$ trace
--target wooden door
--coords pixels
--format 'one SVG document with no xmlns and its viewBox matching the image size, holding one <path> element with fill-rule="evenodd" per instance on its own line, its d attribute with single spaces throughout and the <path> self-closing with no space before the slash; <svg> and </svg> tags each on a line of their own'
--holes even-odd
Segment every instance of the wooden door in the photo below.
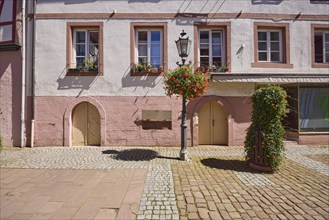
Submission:
<svg viewBox="0 0 329 220">
<path fill-rule="evenodd" d="M 218 103 L 213 101 L 214 102 L 209 102 L 202 106 L 199 112 L 199 145 L 227 145 L 227 116 L 222 106 Z"/>
<path fill-rule="evenodd" d="M 76 146 L 95 145 L 100 145 L 100 116 L 96 107 L 89 103 L 83 102 L 76 106 L 73 111 L 72 116 L 72 144 Z"/>
</svg>

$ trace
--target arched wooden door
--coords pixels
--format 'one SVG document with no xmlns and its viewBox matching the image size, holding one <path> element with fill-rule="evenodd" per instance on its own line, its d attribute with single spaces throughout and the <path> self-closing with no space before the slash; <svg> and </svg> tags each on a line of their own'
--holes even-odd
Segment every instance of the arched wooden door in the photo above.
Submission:
<svg viewBox="0 0 329 220">
<path fill-rule="evenodd" d="M 100 145 L 100 116 L 97 108 L 93 105 L 87 102 L 82 102 L 76 106 L 73 110 L 72 117 L 72 144 L 75 146 L 96 145 Z"/>
<path fill-rule="evenodd" d="M 227 122 L 227 115 L 225 111 L 222 106 L 218 103 L 214 101 L 207 103 L 200 108 L 199 113 L 199 145 L 227 145 L 227 133 L 228 129 Z"/>
</svg>

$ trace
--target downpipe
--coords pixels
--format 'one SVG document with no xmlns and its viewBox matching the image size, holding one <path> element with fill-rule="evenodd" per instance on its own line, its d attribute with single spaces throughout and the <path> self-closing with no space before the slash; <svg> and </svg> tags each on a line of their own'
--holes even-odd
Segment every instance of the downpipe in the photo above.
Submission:
<svg viewBox="0 0 329 220">
<path fill-rule="evenodd" d="M 26 71 L 26 44 L 26 10 L 25 8 L 26 4 L 26 0 L 22 0 L 22 48 L 21 46 L 22 52 L 22 94 L 21 92 L 22 97 L 21 104 L 21 143 L 20 147 L 24 147 L 26 144 L 26 135 L 25 131 L 26 129 L 25 120 L 25 116 L 26 90 Z"/>
</svg>

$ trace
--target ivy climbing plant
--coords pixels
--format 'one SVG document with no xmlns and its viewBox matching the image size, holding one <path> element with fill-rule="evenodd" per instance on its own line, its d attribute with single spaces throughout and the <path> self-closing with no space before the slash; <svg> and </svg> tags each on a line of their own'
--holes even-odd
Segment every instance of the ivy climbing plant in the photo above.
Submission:
<svg viewBox="0 0 329 220">
<path fill-rule="evenodd" d="M 287 95 L 285 90 L 278 86 L 268 85 L 268 86 L 257 89 L 251 98 L 252 102 L 252 123 L 248 129 L 246 139 L 244 143 L 245 145 L 246 157 L 247 161 L 253 163 L 252 158 L 254 158 L 258 148 L 262 148 L 261 151 L 266 162 L 262 165 L 270 167 L 273 171 L 278 169 L 279 166 L 283 160 L 285 151 L 283 142 L 284 138 L 284 128 L 282 124 L 282 120 L 286 113 L 287 102 L 286 99 Z"/>
</svg>

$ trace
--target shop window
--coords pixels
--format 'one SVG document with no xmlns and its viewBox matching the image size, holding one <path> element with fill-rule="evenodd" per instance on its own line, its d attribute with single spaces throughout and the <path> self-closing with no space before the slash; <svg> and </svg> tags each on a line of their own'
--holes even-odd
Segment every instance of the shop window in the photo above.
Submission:
<svg viewBox="0 0 329 220">
<path fill-rule="evenodd" d="M 299 121 L 300 125 L 300 131 L 304 131 L 308 132 L 312 131 L 317 132 L 329 132 L 329 93 L 328 86 L 323 88 L 315 87 L 300 87 L 300 117 Z"/>
</svg>

